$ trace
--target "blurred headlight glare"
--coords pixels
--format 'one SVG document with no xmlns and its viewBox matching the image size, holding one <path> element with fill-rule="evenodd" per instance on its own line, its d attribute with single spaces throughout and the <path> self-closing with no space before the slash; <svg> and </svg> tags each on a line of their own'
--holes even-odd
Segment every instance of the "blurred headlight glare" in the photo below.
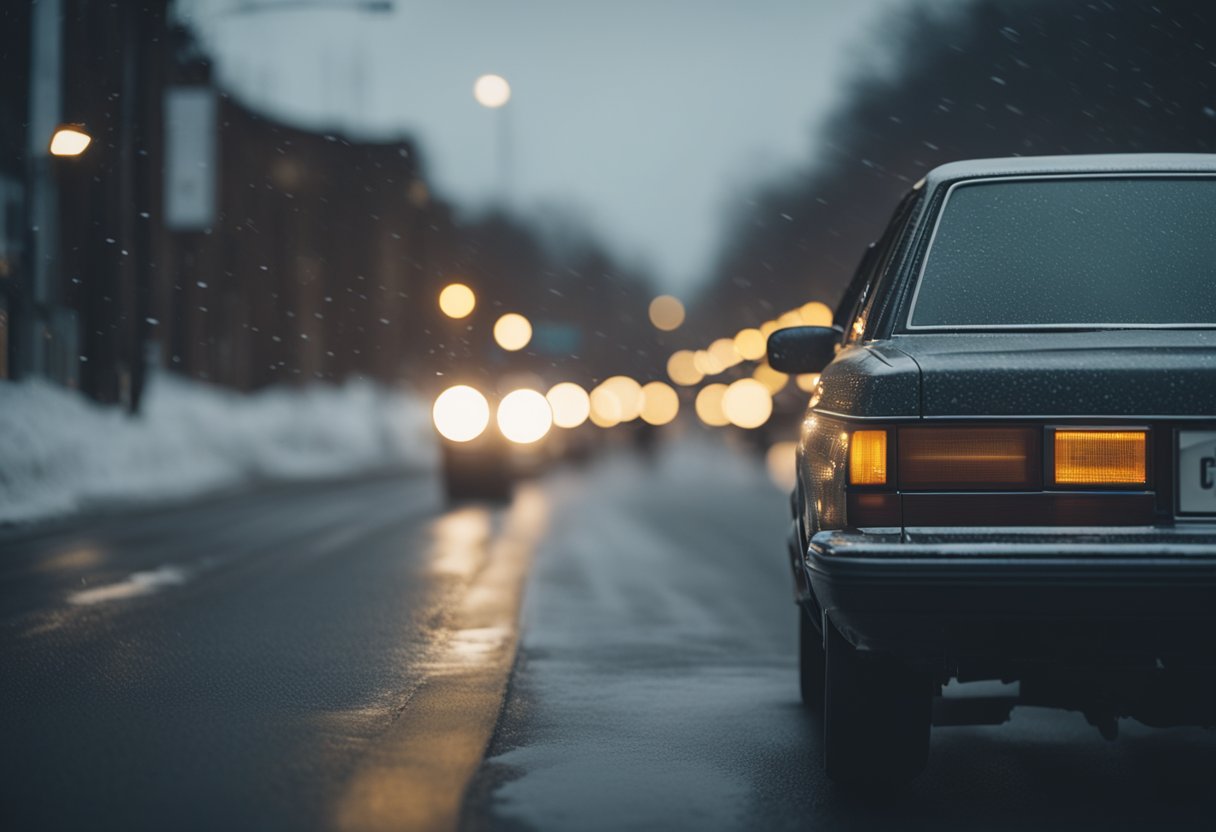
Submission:
<svg viewBox="0 0 1216 832">
<path fill-rule="evenodd" d="M 580 385 L 570 382 L 562 382 L 550 389 L 546 397 L 552 411 L 553 423 L 558 427 L 570 429 L 578 427 L 588 419 L 591 408 L 589 396 Z"/>
<path fill-rule="evenodd" d="M 548 433 L 553 423 L 552 411 L 546 397 L 537 391 L 526 389 L 518 389 L 505 396 L 499 405 L 497 413 L 497 422 L 500 430 L 507 439 L 518 444 L 530 444 L 540 440 Z"/>
<path fill-rule="evenodd" d="M 667 424 L 675 419 L 679 411 L 679 397 L 673 388 L 661 381 L 654 381 L 642 386 L 643 402 L 641 414 L 642 420 L 650 425 L 659 426 Z"/>
<path fill-rule="evenodd" d="M 446 390 L 437 397 L 432 410 L 433 421 L 438 432 L 445 438 L 454 442 L 470 442 L 482 434 L 488 425 L 490 416 L 488 403 L 485 397 L 475 389 L 466 385 L 457 385 Z"/>
</svg>

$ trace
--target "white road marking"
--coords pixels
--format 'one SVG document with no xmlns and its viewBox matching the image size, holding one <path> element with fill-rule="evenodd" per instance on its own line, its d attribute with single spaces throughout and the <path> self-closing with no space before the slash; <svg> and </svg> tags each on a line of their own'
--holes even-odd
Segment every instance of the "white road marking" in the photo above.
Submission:
<svg viewBox="0 0 1216 832">
<path fill-rule="evenodd" d="M 76 605 L 89 605 L 130 599 L 153 594 L 169 587 L 180 586 L 188 582 L 192 577 L 191 571 L 177 566 L 165 565 L 152 570 L 133 573 L 122 581 L 73 593 L 68 599 L 69 603 Z"/>
</svg>

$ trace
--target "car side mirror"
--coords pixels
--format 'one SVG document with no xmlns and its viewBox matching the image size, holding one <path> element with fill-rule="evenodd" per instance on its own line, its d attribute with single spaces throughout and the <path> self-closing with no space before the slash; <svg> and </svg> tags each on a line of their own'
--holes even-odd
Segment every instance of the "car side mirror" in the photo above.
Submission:
<svg viewBox="0 0 1216 832">
<path fill-rule="evenodd" d="M 843 331 L 836 327 L 800 326 L 777 330 L 768 338 L 767 345 L 768 362 L 773 369 L 789 374 L 820 373 L 835 357 L 835 349 Z"/>
</svg>

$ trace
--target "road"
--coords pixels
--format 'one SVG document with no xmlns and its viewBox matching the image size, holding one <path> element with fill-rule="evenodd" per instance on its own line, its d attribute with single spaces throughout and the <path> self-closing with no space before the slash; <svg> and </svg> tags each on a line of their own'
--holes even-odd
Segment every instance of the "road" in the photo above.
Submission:
<svg viewBox="0 0 1216 832">
<path fill-rule="evenodd" d="M 462 786 L 477 766 L 494 725 L 512 658 L 519 586 L 544 522 L 544 501 L 524 492 L 506 512 L 475 505 L 445 512 L 433 477 L 429 475 L 266 490 L 168 510 L 97 515 L 48 529 L 5 534 L 0 548 L 0 829 L 371 829 L 434 825 L 458 813 Z"/>
<path fill-rule="evenodd" d="M 584 470 L 560 470 L 521 490 L 511 506 L 444 508 L 429 476 L 410 476 L 270 489 L 159 511 L 105 514 L 0 536 L 0 827 L 24 828 L 143 828 L 372 829 L 385 828 L 566 829 L 1210 829 L 1216 814 L 1216 734 L 1190 729 L 1151 730 L 1124 722 L 1120 739 L 1108 744 L 1077 715 L 1024 708 L 1006 726 L 936 728 L 929 771 L 911 787 L 886 801 L 861 800 L 824 782 L 817 727 L 796 702 L 794 615 L 782 555 L 785 501 L 750 457 L 700 436 L 667 446 L 652 463 L 627 453 L 605 456 Z M 522 630 L 515 628 L 523 582 Z"/>
</svg>

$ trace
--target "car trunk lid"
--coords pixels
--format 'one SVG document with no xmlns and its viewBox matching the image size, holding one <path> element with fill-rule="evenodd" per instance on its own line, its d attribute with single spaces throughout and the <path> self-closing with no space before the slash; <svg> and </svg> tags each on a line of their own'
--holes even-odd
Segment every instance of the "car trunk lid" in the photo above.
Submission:
<svg viewBox="0 0 1216 832">
<path fill-rule="evenodd" d="M 921 379 L 921 415 L 925 417 L 1163 417 L 1216 416 L 1216 332 L 1208 330 L 1109 330 L 1105 331 L 910 335 L 895 336 L 889 344 L 912 358 L 919 367 Z"/>
</svg>

